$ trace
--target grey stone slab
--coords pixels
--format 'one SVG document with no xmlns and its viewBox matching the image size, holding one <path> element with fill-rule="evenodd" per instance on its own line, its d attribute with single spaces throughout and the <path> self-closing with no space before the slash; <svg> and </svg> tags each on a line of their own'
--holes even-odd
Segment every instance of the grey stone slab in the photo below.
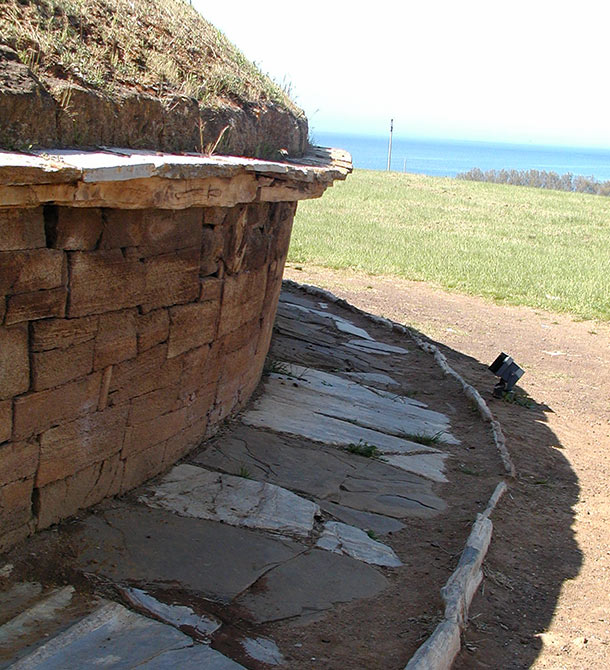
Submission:
<svg viewBox="0 0 610 670">
<path fill-rule="evenodd" d="M 406 471 L 411 472 L 440 483 L 445 483 L 449 481 L 444 473 L 444 464 L 449 455 L 442 453 L 434 454 L 396 455 L 388 455 L 384 456 L 384 460 L 389 463 Z"/>
<path fill-rule="evenodd" d="M 284 658 L 279 649 L 274 641 L 267 638 L 258 637 L 256 638 L 247 638 L 242 641 L 242 645 L 246 653 L 253 659 L 269 665 L 283 665 L 285 662 Z"/>
<path fill-rule="evenodd" d="M 445 508 L 443 501 L 434 494 L 431 481 L 376 459 L 369 459 L 327 446 L 303 441 L 299 447 L 297 438 L 257 430 L 247 426 L 239 426 L 227 436 L 216 440 L 215 444 L 192 459 L 198 464 L 230 472 L 238 472 L 241 467 L 246 467 L 254 478 L 272 482 L 316 498 L 318 502 L 329 501 L 362 511 L 368 511 L 395 518 L 432 515 Z M 364 528 L 377 531 L 375 527 L 367 524 Z M 344 522 L 352 523 L 350 519 L 341 518 Z M 384 499 L 383 494 L 392 494 Z M 418 499 L 423 504 L 415 504 Z M 368 509 L 373 504 L 375 509 Z"/>
<path fill-rule="evenodd" d="M 377 385 L 377 384 L 395 388 L 400 387 L 400 384 L 390 376 L 384 373 L 376 372 L 364 373 L 366 372 L 348 372 L 343 374 L 343 376 L 347 377 L 366 386 Z"/>
<path fill-rule="evenodd" d="M 254 531 L 208 521 L 178 516 L 169 512 L 133 505 L 121 505 L 104 513 L 87 517 L 73 537 L 76 550 L 75 567 L 81 571 L 100 575 L 117 583 L 128 584 L 145 588 L 146 584 L 172 585 L 219 602 L 227 603 L 270 569 L 292 558 L 305 548 L 296 542 L 266 536 Z"/>
<path fill-rule="evenodd" d="M 355 339 L 349 341 L 345 346 L 368 352 L 370 352 L 382 355 L 399 354 L 407 354 L 409 350 L 398 346 L 376 341 L 369 341 L 365 339 Z"/>
<path fill-rule="evenodd" d="M 324 525 L 323 531 L 315 546 L 338 554 L 351 556 L 356 559 L 372 565 L 378 565 L 388 567 L 398 567 L 403 564 L 393 550 L 388 546 L 373 539 L 363 530 L 340 522 L 330 521 Z"/>
<path fill-rule="evenodd" d="M 209 655 L 209 647 L 194 644 L 192 639 L 174 628 L 132 612 L 115 603 L 109 603 L 41 646 L 35 651 L 12 666 L 13 670 L 57 670 L 71 668 L 113 667 L 117 670 L 143 668 L 150 670 L 162 670 L 179 667 L 188 668 L 214 667 L 220 670 L 242 668 L 223 656 L 216 665 L 201 666 Z M 211 655 L 216 659 L 220 654 L 215 652 Z"/>
<path fill-rule="evenodd" d="M 271 622 L 287 618 L 309 616 L 321 613 L 331 608 L 334 604 L 348 602 L 358 599 L 371 597 L 381 592 L 388 584 L 387 579 L 374 568 L 350 557 L 315 549 L 299 556 L 268 573 L 255 590 L 250 590 L 236 600 L 255 623 Z"/>
<path fill-rule="evenodd" d="M 19 582 L 14 584 L 6 591 L 0 592 L 0 623 L 4 623 L 24 611 L 38 599 L 42 592 L 42 584 L 35 582 Z M 0 638 L 2 633 L 0 628 Z"/>
<path fill-rule="evenodd" d="M 292 376 L 298 381 L 292 382 L 272 373 L 265 381 L 264 391 L 251 410 L 245 413 L 242 420 L 246 423 L 298 435 L 329 443 L 347 444 L 361 440 L 374 444 L 384 453 L 435 452 L 439 451 L 398 436 L 403 435 L 436 435 L 447 443 L 460 443 L 449 432 L 449 420 L 445 415 L 426 408 L 421 402 L 377 389 L 371 389 L 350 380 L 321 371 L 291 366 Z"/>
<path fill-rule="evenodd" d="M 396 532 L 404 528 L 404 524 L 396 519 L 382 515 L 358 510 L 327 501 L 321 501 L 320 504 L 321 509 L 342 522 L 358 527 L 365 531 L 369 530 L 373 531 L 376 535 L 384 535 L 390 533 Z"/>
<path fill-rule="evenodd" d="M 344 333 L 363 340 L 373 340 L 366 330 L 357 326 L 347 319 L 331 312 L 319 310 L 313 307 L 296 304 L 291 304 L 281 304 L 279 307 L 280 314 L 286 318 L 291 318 L 297 321 L 301 321 L 319 324 L 336 328 L 339 332 Z"/>
<path fill-rule="evenodd" d="M 217 619 L 207 616 L 201 616 L 195 613 L 192 608 L 182 605 L 169 604 L 159 601 L 144 590 L 135 588 L 123 588 L 119 591 L 131 606 L 163 622 L 182 630 L 199 639 L 205 639 L 221 627 L 222 623 Z"/>
<path fill-rule="evenodd" d="M 60 616 L 61 611 L 66 609 L 70 605 L 75 591 L 71 585 L 55 590 L 33 605 L 15 616 L 0 627 L 0 648 L 6 649 L 18 645 L 20 640 L 24 639 L 37 630 L 43 628 L 48 622 L 52 622 Z"/>
<path fill-rule="evenodd" d="M 182 464 L 175 467 L 157 483 L 149 485 L 146 492 L 139 496 L 139 501 L 153 507 L 169 510 L 181 515 L 222 522 L 237 526 L 242 526 L 307 537 L 312 532 L 315 516 L 319 514 L 319 506 L 279 486 L 242 477 L 214 472 L 192 465 Z"/>
<path fill-rule="evenodd" d="M 206 449 L 191 460 L 197 464 L 235 474 L 245 467 L 254 479 L 266 481 L 288 488 L 295 491 L 322 498 L 336 491 L 349 473 L 357 471 L 358 466 L 350 456 L 334 449 L 317 445 L 312 448 L 294 445 L 298 440 L 292 439 L 290 445 L 285 442 L 286 437 L 245 426 L 238 426 L 229 434 L 216 440 L 214 446 Z"/>
</svg>

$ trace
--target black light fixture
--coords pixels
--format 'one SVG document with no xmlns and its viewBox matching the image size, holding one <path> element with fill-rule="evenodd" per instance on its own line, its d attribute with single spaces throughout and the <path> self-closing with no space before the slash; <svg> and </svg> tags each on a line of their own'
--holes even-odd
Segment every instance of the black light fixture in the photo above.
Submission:
<svg viewBox="0 0 610 670">
<path fill-rule="evenodd" d="M 500 399 L 504 393 L 510 392 L 524 373 L 524 370 L 517 365 L 511 357 L 504 353 L 501 353 L 488 368 L 495 375 L 500 377 L 500 381 L 496 384 L 493 390 L 493 396 Z"/>
</svg>

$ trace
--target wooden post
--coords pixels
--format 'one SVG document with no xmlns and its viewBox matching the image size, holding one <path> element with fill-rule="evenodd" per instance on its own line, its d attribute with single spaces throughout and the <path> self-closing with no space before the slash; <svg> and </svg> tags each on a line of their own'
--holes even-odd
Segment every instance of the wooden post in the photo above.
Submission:
<svg viewBox="0 0 610 670">
<path fill-rule="evenodd" d="M 391 119 L 390 134 L 389 141 L 388 156 L 387 167 L 387 171 L 390 171 L 391 167 L 392 142 L 393 128 L 393 119 Z"/>
</svg>

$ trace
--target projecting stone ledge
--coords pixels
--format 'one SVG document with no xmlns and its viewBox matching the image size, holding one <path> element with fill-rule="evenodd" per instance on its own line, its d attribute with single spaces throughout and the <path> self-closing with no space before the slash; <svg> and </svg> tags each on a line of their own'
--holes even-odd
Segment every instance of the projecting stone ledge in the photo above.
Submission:
<svg viewBox="0 0 610 670">
<path fill-rule="evenodd" d="M 105 148 L 95 151 L 61 149 L 39 150 L 28 153 L 0 152 L 0 201 L 4 207 L 35 206 L 48 203 L 78 207 L 93 207 L 183 209 L 197 206 L 214 207 L 230 207 L 239 203 L 262 202 L 289 202 L 318 197 L 336 180 L 344 180 L 352 170 L 351 156 L 346 151 L 312 146 L 308 154 L 297 160 L 278 162 L 238 157 L 159 153 L 130 149 Z"/>
</svg>

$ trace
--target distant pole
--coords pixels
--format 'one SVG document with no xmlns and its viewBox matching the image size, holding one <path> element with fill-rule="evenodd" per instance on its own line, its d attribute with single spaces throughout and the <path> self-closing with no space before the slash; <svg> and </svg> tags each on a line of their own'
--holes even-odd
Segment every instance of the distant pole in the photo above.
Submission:
<svg viewBox="0 0 610 670">
<path fill-rule="evenodd" d="M 390 171 L 391 167 L 392 142 L 393 128 L 393 119 L 391 119 L 390 133 L 389 140 L 388 156 L 387 167 L 387 171 Z"/>
</svg>

